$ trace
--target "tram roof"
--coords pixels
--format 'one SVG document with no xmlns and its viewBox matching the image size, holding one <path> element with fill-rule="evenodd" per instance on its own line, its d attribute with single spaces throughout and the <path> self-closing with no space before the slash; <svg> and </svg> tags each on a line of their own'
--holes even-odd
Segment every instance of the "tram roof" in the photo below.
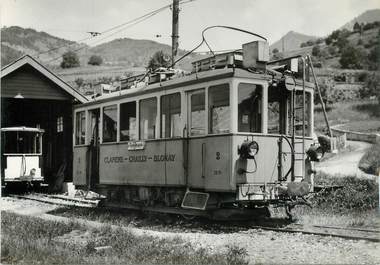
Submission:
<svg viewBox="0 0 380 265">
<path fill-rule="evenodd" d="M 44 131 L 43 129 L 31 127 L 19 126 L 21 127 L 10 127 L 0 128 L 1 132 L 13 132 L 17 131 L 30 132 L 34 132 L 43 133 Z"/>
<path fill-rule="evenodd" d="M 256 73 L 240 68 L 224 68 L 222 69 L 217 69 L 199 72 L 168 80 L 138 87 L 118 91 L 102 96 L 91 101 L 77 106 L 74 108 L 79 108 L 83 106 L 87 106 L 124 98 L 156 92 L 164 89 L 166 90 L 194 84 L 234 77 L 241 78 L 246 78 L 267 81 L 273 80 L 273 75 L 266 73 Z M 314 89 L 314 84 L 310 82 L 305 82 L 305 87 Z M 274 74 L 276 79 L 280 79 L 282 74 L 278 72 L 272 71 Z M 302 86 L 302 80 L 296 79 L 295 81 L 297 86 Z"/>
</svg>

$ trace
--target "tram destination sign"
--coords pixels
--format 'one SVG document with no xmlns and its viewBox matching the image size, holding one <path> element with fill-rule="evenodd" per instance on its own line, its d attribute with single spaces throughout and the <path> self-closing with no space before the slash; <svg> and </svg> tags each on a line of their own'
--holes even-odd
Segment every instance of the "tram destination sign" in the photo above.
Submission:
<svg viewBox="0 0 380 265">
<path fill-rule="evenodd" d="M 143 141 L 129 141 L 128 144 L 128 149 L 129 151 L 138 150 L 144 150 L 145 148 L 145 142 Z"/>
</svg>

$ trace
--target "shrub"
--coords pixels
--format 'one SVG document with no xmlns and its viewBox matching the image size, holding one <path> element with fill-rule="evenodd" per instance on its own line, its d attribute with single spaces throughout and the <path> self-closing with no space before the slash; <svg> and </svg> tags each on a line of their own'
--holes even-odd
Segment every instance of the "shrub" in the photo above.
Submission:
<svg viewBox="0 0 380 265">
<path fill-rule="evenodd" d="M 339 61 L 340 64 L 342 68 L 347 69 L 361 69 L 362 67 L 362 62 L 363 58 L 362 54 L 359 50 L 354 47 L 350 45 L 344 47 L 342 51 L 341 57 Z"/>
<path fill-rule="evenodd" d="M 376 70 L 380 69 L 380 44 L 377 44 L 370 52 L 368 55 L 368 59 L 370 63 L 370 66 L 371 70 Z"/>
<path fill-rule="evenodd" d="M 84 79 L 80 77 L 78 78 L 76 78 L 74 82 L 76 83 L 77 87 L 81 87 L 84 83 Z"/>
<path fill-rule="evenodd" d="M 366 173 L 376 175 L 380 174 L 380 143 L 377 143 L 370 148 L 361 159 L 359 163 L 359 168 L 365 172 Z"/>
<path fill-rule="evenodd" d="M 379 190 L 376 181 L 371 179 L 362 179 L 350 176 L 346 177 L 338 176 L 336 177 L 323 174 L 320 174 L 315 177 L 315 183 L 321 185 L 327 185 L 342 186 L 342 188 L 322 191 L 312 198 L 312 202 L 314 206 L 324 211 L 339 213 L 356 211 L 359 212 L 376 209 L 379 203 L 378 198 L 378 194 Z"/>
<path fill-rule="evenodd" d="M 314 45 L 312 49 L 312 55 L 317 57 L 320 56 L 321 49 L 320 49 L 319 45 Z"/>
<path fill-rule="evenodd" d="M 96 55 L 92 55 L 89 59 L 88 64 L 91 65 L 101 65 L 103 62 L 103 60 L 100 56 Z"/>
<path fill-rule="evenodd" d="M 171 57 L 163 52 L 164 51 L 159 51 L 155 53 L 154 53 L 152 57 L 150 59 L 148 65 L 148 69 L 155 70 L 159 68 L 160 67 L 169 67 L 171 63 Z"/>
<path fill-rule="evenodd" d="M 380 74 L 374 73 L 374 74 L 366 76 L 363 87 L 359 90 L 359 94 L 361 98 L 364 98 L 376 95 L 378 98 L 379 100 L 380 96 Z"/>
<path fill-rule="evenodd" d="M 63 68 L 71 68 L 80 66 L 80 64 L 78 56 L 75 52 L 71 51 L 68 51 L 62 55 L 62 59 L 61 66 Z"/>
</svg>

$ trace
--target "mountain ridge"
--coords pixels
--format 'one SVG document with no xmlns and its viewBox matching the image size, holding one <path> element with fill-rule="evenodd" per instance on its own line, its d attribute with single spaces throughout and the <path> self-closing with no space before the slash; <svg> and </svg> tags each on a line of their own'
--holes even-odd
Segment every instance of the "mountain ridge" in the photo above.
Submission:
<svg viewBox="0 0 380 265">
<path fill-rule="evenodd" d="M 270 51 L 272 51 L 276 49 L 281 52 L 286 51 L 290 51 L 294 50 L 299 49 L 299 48 L 301 44 L 310 40 L 315 40 L 319 38 L 316 36 L 308 35 L 297 32 L 296 32 L 292 30 L 288 32 L 278 40 L 272 44 L 270 46 Z"/>
<path fill-rule="evenodd" d="M 372 23 L 376 21 L 380 21 L 380 9 L 369 9 L 371 10 L 367 10 L 348 22 L 341 27 L 339 28 L 341 29 L 345 29 L 352 30 L 355 23 L 358 22 L 359 24 L 364 23 L 364 24 L 368 23 Z"/>
</svg>

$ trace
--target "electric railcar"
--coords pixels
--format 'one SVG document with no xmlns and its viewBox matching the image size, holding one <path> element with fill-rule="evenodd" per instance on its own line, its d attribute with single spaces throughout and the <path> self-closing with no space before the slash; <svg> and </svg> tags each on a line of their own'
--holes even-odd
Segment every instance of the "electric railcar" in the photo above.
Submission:
<svg viewBox="0 0 380 265">
<path fill-rule="evenodd" d="M 241 50 L 214 56 L 194 62 L 192 73 L 184 74 L 172 69 L 162 69 L 150 75 L 130 78 L 123 81 L 124 89 L 74 108 L 74 126 L 73 169 L 74 183 L 77 188 L 89 189 L 105 196 L 104 205 L 135 208 L 217 218 L 230 218 L 234 216 L 251 216 L 271 205 L 291 207 L 304 201 L 304 196 L 313 190 L 313 161 L 316 157 L 313 135 L 313 98 L 314 84 L 309 82 L 307 58 L 297 57 L 269 63 L 268 44 L 262 40 L 243 45 Z"/>
<path fill-rule="evenodd" d="M 9 127 L 7 128 L 1 128 L 1 137 L 2 141 L 1 146 L 2 147 L 1 154 L 2 158 L 1 171 L 1 175 L 2 185 L 6 186 L 14 184 L 31 184 L 37 188 L 45 180 L 41 169 L 42 167 L 42 138 L 44 130 L 39 128 L 21 127 Z"/>
</svg>

